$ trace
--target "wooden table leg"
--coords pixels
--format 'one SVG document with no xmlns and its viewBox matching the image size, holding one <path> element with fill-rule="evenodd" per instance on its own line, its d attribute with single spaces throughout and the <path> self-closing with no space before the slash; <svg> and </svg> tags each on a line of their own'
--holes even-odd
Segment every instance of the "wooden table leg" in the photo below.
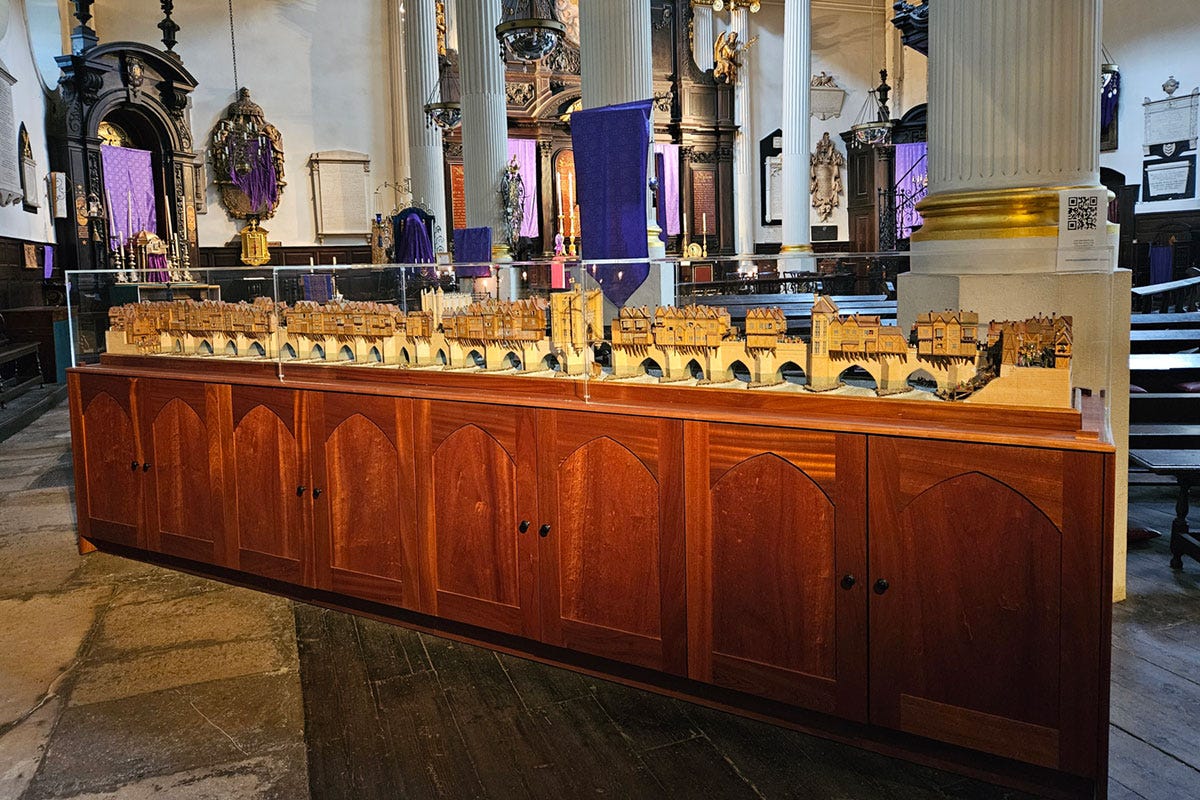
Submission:
<svg viewBox="0 0 1200 800">
<path fill-rule="evenodd" d="M 1176 507 L 1176 517 L 1172 523 L 1170 546 L 1172 556 L 1170 564 L 1173 569 L 1182 569 L 1182 555 L 1188 555 L 1200 562 L 1200 545 L 1187 538 L 1190 534 L 1187 518 L 1189 511 L 1189 494 L 1192 484 L 1192 479 L 1190 475 L 1176 475 L 1179 489 Z"/>
</svg>

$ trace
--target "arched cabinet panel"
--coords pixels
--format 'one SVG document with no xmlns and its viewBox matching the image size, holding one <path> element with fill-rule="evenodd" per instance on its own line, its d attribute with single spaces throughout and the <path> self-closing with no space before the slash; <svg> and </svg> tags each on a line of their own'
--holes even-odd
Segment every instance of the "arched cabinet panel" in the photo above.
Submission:
<svg viewBox="0 0 1200 800">
<path fill-rule="evenodd" d="M 536 588 L 537 539 L 536 526 L 536 484 L 532 414 L 520 408 L 435 402 L 422 404 L 419 439 L 428 450 L 420 462 L 426 465 L 428 479 L 424 483 L 424 513 L 428 595 L 432 613 L 462 622 L 533 638 L 538 636 Z"/>
<path fill-rule="evenodd" d="M 81 533 L 85 536 L 129 546 L 144 546 L 142 534 L 142 499 L 141 454 L 136 430 L 132 380 L 125 378 L 106 376 L 73 376 L 71 398 L 74 413 L 80 422 L 75 434 L 75 469 L 77 481 L 77 503 Z"/>
<path fill-rule="evenodd" d="M 546 642 L 633 664 L 681 674 L 686 671 L 686 630 L 682 446 L 681 423 L 669 420 L 543 411 L 538 418 L 541 519 L 549 526 L 540 551 L 542 634 Z"/>
<path fill-rule="evenodd" d="M 139 400 L 143 439 L 148 444 L 144 449 L 149 528 L 147 547 L 164 553 L 211 563 L 224 563 L 223 484 L 217 403 L 217 387 L 193 382 L 159 380 L 141 382 Z"/>
<path fill-rule="evenodd" d="M 326 588 L 412 609 L 419 607 L 418 553 L 416 543 L 415 478 L 412 451 L 411 401 L 384 397 L 365 397 L 332 393 L 308 394 L 314 472 L 311 502 L 313 508 L 316 566 L 319 584 Z"/>
<path fill-rule="evenodd" d="M 799 706 L 861 720 L 866 720 L 866 622 L 865 437 L 731 425 L 688 423 L 688 538 L 689 674 L 692 678 Z"/>
<path fill-rule="evenodd" d="M 1102 522 L 1103 457 L 1066 451 L 883 438 L 872 438 L 870 460 L 871 578 L 875 582 L 871 603 L 871 722 L 1034 764 L 1085 775 L 1095 771 L 1094 737 L 1097 724 L 1097 658 L 1102 649 L 1102 634 L 1094 620 L 1094 605 L 1103 592 L 1103 554 L 1089 544 Z"/>
<path fill-rule="evenodd" d="M 244 571 L 271 578 L 297 583 L 311 583 L 310 543 L 306 505 L 309 490 L 301 425 L 301 393 L 289 390 L 234 386 L 232 390 L 232 432 L 227 471 L 231 496 L 236 565 Z"/>
</svg>

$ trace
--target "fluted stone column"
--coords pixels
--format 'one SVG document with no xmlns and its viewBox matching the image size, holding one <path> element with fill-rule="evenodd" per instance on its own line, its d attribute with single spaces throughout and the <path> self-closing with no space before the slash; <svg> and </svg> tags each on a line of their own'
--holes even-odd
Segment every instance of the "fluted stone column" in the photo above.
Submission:
<svg viewBox="0 0 1200 800">
<path fill-rule="evenodd" d="M 753 190 L 753 147 L 754 135 L 749 105 L 751 94 L 751 67 L 743 55 L 743 63 L 737 74 L 737 80 L 733 88 L 734 122 L 737 128 L 734 138 L 733 151 L 733 178 L 736 252 L 745 255 L 754 253 L 755 229 L 755 194 Z M 737 41 L 743 49 L 749 40 L 749 12 L 745 7 L 739 6 L 730 12 L 729 32 L 737 34 Z M 752 268 L 753 261 L 743 262 L 743 270 Z"/>
<path fill-rule="evenodd" d="M 713 10 L 710 5 L 697 5 L 692 8 L 693 14 L 692 35 L 693 55 L 695 62 L 700 70 L 708 70 L 714 67 L 713 47 L 714 43 Z"/>
<path fill-rule="evenodd" d="M 493 231 L 493 257 L 498 259 L 510 256 L 505 236 L 502 209 L 498 193 L 502 173 L 507 162 L 507 127 L 504 66 L 495 32 L 501 16 L 501 0 L 468 0 L 456 5 L 459 47 L 465 198 L 467 225 L 471 227 L 490 226 Z"/>
<path fill-rule="evenodd" d="M 782 117 L 783 145 L 782 205 L 783 214 L 781 254 L 811 252 L 810 138 L 811 26 L 811 0 L 789 0 L 785 4 Z M 815 269 L 815 261 L 804 259 L 788 269 Z"/>
<path fill-rule="evenodd" d="M 407 92 L 408 156 L 413 200 L 429 207 L 446 237 L 450 238 L 453 225 L 446 213 L 444 172 L 441 131 L 428 120 L 423 107 L 438 89 L 438 61 L 434 0 L 407 0 L 404 30 L 404 42 L 406 59 L 405 82 Z"/>
<path fill-rule="evenodd" d="M 1107 247 L 1092 251 L 1069 250 L 1058 238 L 1060 191 L 1064 188 L 1101 188 L 1098 177 L 1099 51 L 1102 0 L 1006 0 L 957 0 L 936 3 L 930 17 L 929 82 L 929 195 L 919 206 L 926 224 L 912 236 L 911 271 L 899 277 L 899 324 L 906 330 L 919 312 L 949 308 L 978 311 L 981 320 L 1022 319 L 1049 312 L 1073 317 L 1072 384 L 1104 403 L 1120 465 L 1126 461 L 1128 424 L 1129 272 L 1115 271 L 1118 230 L 1110 224 Z M 1125 514 L 1117 513 L 1114 535 L 1114 595 L 1120 599 L 1125 593 Z M 1118 510 L 1126 504 L 1126 473 L 1118 469 L 1115 500 Z"/>
<path fill-rule="evenodd" d="M 604 3 L 597 0 L 583 0 L 579 9 L 582 104 L 585 109 L 649 99 L 653 96 L 650 6 L 649 0 L 629 0 L 625 3 Z M 658 236 L 660 232 L 652 205 L 648 199 L 647 238 L 651 258 L 665 256 L 665 248 Z M 648 175 L 653 175 L 653 149 L 651 145 L 647 153 Z"/>
</svg>

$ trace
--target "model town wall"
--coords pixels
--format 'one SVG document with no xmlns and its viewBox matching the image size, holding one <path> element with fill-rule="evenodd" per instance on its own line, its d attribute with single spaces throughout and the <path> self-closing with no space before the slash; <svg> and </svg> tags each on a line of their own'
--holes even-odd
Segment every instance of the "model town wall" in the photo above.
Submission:
<svg viewBox="0 0 1200 800">
<path fill-rule="evenodd" d="M 836 389 L 848 368 L 857 366 L 873 376 L 879 395 L 909 391 L 914 375 L 936 381 L 939 396 L 951 399 L 970 396 L 998 378 L 1010 385 L 983 394 L 1020 398 L 1020 382 L 1028 370 L 1044 371 L 1027 377 L 1032 404 L 1066 406 L 1070 396 L 1071 319 L 1057 316 L 988 323 L 982 340 L 978 315 L 964 310 L 922 313 L 907 335 L 873 315 L 839 315 L 837 305 L 822 295 L 812 308 L 812 333 L 808 340 L 787 334 L 787 322 L 780 308 L 751 308 L 740 333 L 725 309 L 705 306 L 622 308 L 611 324 L 608 344 L 615 379 L 660 373 L 663 383 L 698 378 L 705 384 L 747 379 L 752 388 L 783 384 L 786 374 L 803 370 L 811 391 Z M 249 303 L 183 300 L 129 304 L 111 309 L 106 349 L 113 353 L 276 358 L 434 368 L 601 374 L 592 354 L 605 343 L 600 291 L 576 288 L 542 299 L 473 301 L 433 289 L 422 293 L 422 310 L 406 312 L 391 304 L 352 301 L 276 303 L 265 297 Z"/>
</svg>

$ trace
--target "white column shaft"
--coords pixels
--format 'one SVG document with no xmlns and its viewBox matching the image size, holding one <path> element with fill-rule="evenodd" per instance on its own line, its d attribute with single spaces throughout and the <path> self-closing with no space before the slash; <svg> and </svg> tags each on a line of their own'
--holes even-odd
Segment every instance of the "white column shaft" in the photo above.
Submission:
<svg viewBox="0 0 1200 800">
<path fill-rule="evenodd" d="M 495 32 L 501 16 L 500 0 L 468 0 L 457 7 L 457 16 L 460 59 L 463 151 L 467 225 L 471 227 L 490 226 L 493 230 L 493 246 L 504 244 L 503 215 L 498 193 L 501 176 L 507 160 L 507 127 L 504 66 Z"/>
<path fill-rule="evenodd" d="M 754 214 L 755 202 L 753 187 L 753 149 L 754 133 L 749 105 L 751 94 L 751 70 L 746 56 L 742 56 L 742 66 L 737 72 L 737 80 L 734 86 L 734 121 L 738 128 L 734 137 L 733 160 L 735 227 L 736 250 L 740 254 L 752 254 L 754 250 L 755 234 Z M 729 30 L 737 35 L 737 41 L 743 49 L 749 40 L 749 13 L 743 6 L 731 11 Z"/>
<path fill-rule="evenodd" d="M 404 33 L 404 47 L 407 60 L 405 75 L 408 100 L 407 116 L 408 132 L 408 154 L 413 200 L 429 207 L 444 234 L 449 237 L 453 226 L 446 213 L 445 202 L 445 186 L 441 130 L 429 121 L 422 107 L 436 94 L 438 87 L 438 60 L 436 40 L 435 0 L 407 0 Z"/>
<path fill-rule="evenodd" d="M 711 6 L 703 5 L 693 6 L 693 22 L 692 31 L 694 60 L 700 70 L 707 70 L 712 69 L 714 65 L 713 51 L 714 39 L 713 14 Z"/>
<path fill-rule="evenodd" d="M 956 0 L 930 15 L 929 100 L 929 194 L 955 191 L 1099 184 L 1098 159 L 1100 0 L 1007 0 Z"/>
<path fill-rule="evenodd" d="M 623 4 L 602 2 L 598 0 L 582 0 L 579 5 L 580 45 L 583 108 L 590 108 L 647 99 L 653 96 L 650 8 L 649 0 L 629 0 Z"/>
<path fill-rule="evenodd" d="M 810 92 L 811 70 L 811 10 L 809 0 L 789 0 L 784 7 L 785 16 L 782 115 L 783 145 L 782 205 L 783 215 L 782 235 L 784 248 L 810 246 L 811 209 L 810 186 Z"/>
</svg>

